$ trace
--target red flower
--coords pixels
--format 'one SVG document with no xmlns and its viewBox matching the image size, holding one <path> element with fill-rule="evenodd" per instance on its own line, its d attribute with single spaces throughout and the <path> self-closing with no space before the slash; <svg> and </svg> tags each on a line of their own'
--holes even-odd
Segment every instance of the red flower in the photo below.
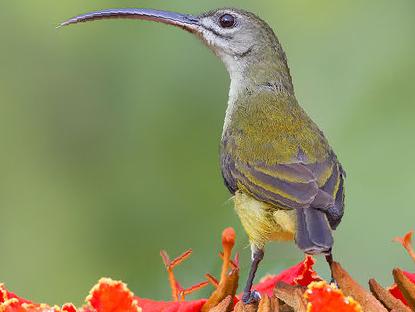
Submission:
<svg viewBox="0 0 415 312">
<path fill-rule="evenodd" d="M 200 312 L 202 308 L 206 301 L 206 299 L 197 300 L 193 301 L 185 302 L 169 302 L 153 301 L 153 300 L 137 298 L 138 303 L 141 308 L 143 312 L 196 312 Z"/>
<path fill-rule="evenodd" d="M 76 312 L 78 311 L 74 305 L 72 304 L 66 304 L 62 307 L 62 311 L 67 312 Z"/>
<path fill-rule="evenodd" d="M 171 260 L 166 252 L 161 252 L 162 258 L 167 270 L 172 291 L 173 301 L 164 302 L 136 297 L 127 287 L 124 283 L 106 278 L 101 279 L 92 289 L 86 300 L 86 306 L 77 309 L 73 304 L 66 304 L 61 307 L 52 307 L 46 304 L 39 304 L 23 299 L 8 291 L 0 283 L 0 312 L 198 312 L 212 308 L 227 302 L 226 310 L 230 310 L 238 300 L 234 297 L 238 284 L 239 270 L 238 255 L 231 259 L 232 252 L 235 242 L 235 233 L 233 229 L 229 228 L 223 232 L 222 237 L 223 252 L 219 253 L 223 261 L 220 280 L 209 274 L 205 276 L 207 280 L 187 288 L 181 286 L 174 273 L 174 268 L 189 258 L 192 250 L 187 251 L 178 257 Z M 361 311 L 360 306 L 350 298 L 345 298 L 340 290 L 323 282 L 313 269 L 315 261 L 311 256 L 307 256 L 303 261 L 279 274 L 266 277 L 258 284 L 253 287 L 264 295 L 273 296 L 275 285 L 279 282 L 284 282 L 294 286 L 307 286 L 312 283 L 303 300 L 307 300 L 308 312 L 320 311 L 357 312 Z M 216 289 L 209 299 L 202 299 L 191 301 L 185 301 L 185 296 L 205 286 L 210 282 Z M 415 275 L 406 274 L 411 280 L 415 282 Z M 297 296 L 302 297 L 301 291 Z"/>
<path fill-rule="evenodd" d="M 294 266 L 284 271 L 277 275 L 271 275 L 264 278 L 260 281 L 260 283 L 254 286 L 254 289 L 263 294 L 267 294 L 268 296 L 272 296 L 276 284 L 281 281 L 287 283 L 291 285 L 298 285 L 305 286 L 309 285 L 312 281 L 320 281 L 321 279 L 313 269 L 315 261 L 312 256 L 306 256 L 303 262 L 301 262 Z"/>
<path fill-rule="evenodd" d="M 0 284 L 0 311 L 5 312 L 37 312 L 46 311 L 47 307 L 49 312 L 57 311 L 56 308 L 51 308 L 45 305 L 34 304 L 27 300 L 21 298 L 10 292 L 6 290 L 3 284 Z"/>
<path fill-rule="evenodd" d="M 396 298 L 401 300 L 404 304 L 408 305 L 408 304 L 406 300 L 403 296 L 396 283 L 389 288 L 390 293 Z M 415 284 L 415 273 L 411 273 L 403 271 L 404 275 L 413 283 Z"/>
<path fill-rule="evenodd" d="M 406 250 L 411 258 L 415 261 L 415 253 L 414 249 L 412 245 L 412 239 L 413 231 L 411 231 L 407 233 L 402 237 L 398 237 L 394 238 L 394 241 L 400 243 Z M 395 297 L 399 299 L 404 303 L 407 305 L 409 305 L 396 284 L 393 284 L 389 289 L 390 293 Z M 415 273 L 403 272 L 406 277 L 413 283 L 415 284 Z"/>
<path fill-rule="evenodd" d="M 106 278 L 102 278 L 92 289 L 86 300 L 88 304 L 79 310 L 73 304 L 65 304 L 62 308 L 56 307 L 51 307 L 45 304 L 36 304 L 21 298 L 6 290 L 3 285 L 0 285 L 0 311 L 3 312 L 142 312 L 200 312 L 207 299 L 203 299 L 192 301 L 182 301 L 168 302 L 156 301 L 135 297 L 124 283 Z M 293 285 L 306 285 L 309 281 L 320 280 L 312 268 L 314 261 L 312 257 L 307 257 L 304 261 L 278 275 L 265 278 L 261 283 L 255 285 L 255 289 L 264 293 L 271 294 L 277 281 L 284 281 Z M 230 262 L 232 267 L 236 265 L 234 262 Z"/>
</svg>

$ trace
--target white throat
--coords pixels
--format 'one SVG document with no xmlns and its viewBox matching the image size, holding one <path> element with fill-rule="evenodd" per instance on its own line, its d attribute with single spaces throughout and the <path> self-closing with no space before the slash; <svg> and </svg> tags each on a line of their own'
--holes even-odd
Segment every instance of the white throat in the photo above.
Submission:
<svg viewBox="0 0 415 312">
<path fill-rule="evenodd" d="M 233 57 L 229 55 L 223 53 L 217 52 L 218 55 L 224 63 L 227 70 L 229 74 L 231 80 L 228 98 L 228 102 L 225 117 L 222 134 L 222 138 L 230 123 L 233 113 L 236 107 L 235 103 L 240 92 L 244 90 L 245 84 L 244 74 L 245 68 L 244 63 L 238 61 L 238 57 Z"/>
</svg>

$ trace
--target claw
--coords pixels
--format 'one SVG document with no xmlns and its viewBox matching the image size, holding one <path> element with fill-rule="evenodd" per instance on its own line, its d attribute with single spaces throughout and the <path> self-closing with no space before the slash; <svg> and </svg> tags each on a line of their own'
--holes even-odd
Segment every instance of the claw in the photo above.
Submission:
<svg viewBox="0 0 415 312">
<path fill-rule="evenodd" d="M 330 281 L 330 284 L 336 286 L 336 288 L 340 289 L 340 288 L 335 278 L 333 276 Z"/>
<path fill-rule="evenodd" d="M 242 300 L 244 304 L 253 304 L 257 303 L 261 300 L 261 296 L 260 293 L 254 290 L 252 291 L 243 293 Z"/>
</svg>

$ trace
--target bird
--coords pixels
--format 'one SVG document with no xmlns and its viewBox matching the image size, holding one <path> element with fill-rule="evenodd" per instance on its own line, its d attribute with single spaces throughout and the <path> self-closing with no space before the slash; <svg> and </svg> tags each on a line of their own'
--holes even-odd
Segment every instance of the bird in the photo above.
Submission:
<svg viewBox="0 0 415 312">
<path fill-rule="evenodd" d="M 306 254 L 323 254 L 330 265 L 333 261 L 332 249 L 334 244 L 333 233 L 341 222 L 344 212 L 344 188 L 345 172 L 324 134 L 299 104 L 296 98 L 286 55 L 279 40 L 269 24 L 253 13 L 241 9 L 229 8 L 215 9 L 199 15 L 192 15 L 160 10 L 136 8 L 100 10 L 77 16 L 62 23 L 57 27 L 100 19 L 125 18 L 154 21 L 179 27 L 195 35 L 222 60 L 230 76 L 229 96 L 220 144 L 220 167 L 225 184 L 232 195 L 235 210 L 249 239 L 252 255 L 250 270 L 242 298 L 244 303 L 258 302 L 260 294 L 253 290 L 253 284 L 258 266 L 264 255 L 265 244 L 272 241 L 293 241 Z"/>
</svg>

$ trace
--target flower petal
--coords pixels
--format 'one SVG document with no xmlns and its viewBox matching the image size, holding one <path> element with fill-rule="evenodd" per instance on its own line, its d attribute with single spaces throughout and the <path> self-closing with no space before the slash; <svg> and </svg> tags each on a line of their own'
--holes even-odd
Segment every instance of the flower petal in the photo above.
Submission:
<svg viewBox="0 0 415 312">
<path fill-rule="evenodd" d="M 126 284 L 119 281 L 114 281 L 110 279 L 106 278 L 102 278 L 96 286 L 94 286 L 86 300 L 88 304 L 92 307 L 98 312 L 140 312 L 142 311 L 137 302 L 132 292 L 127 288 Z"/>
<path fill-rule="evenodd" d="M 412 236 L 414 232 L 412 231 L 411 231 L 407 233 L 402 237 L 398 237 L 394 238 L 394 241 L 400 243 L 407 251 L 411 258 L 415 261 L 415 251 L 412 245 Z"/>
<path fill-rule="evenodd" d="M 74 305 L 70 303 L 70 304 L 68 303 L 62 306 L 62 312 L 76 312 L 78 311 Z"/>
<path fill-rule="evenodd" d="M 206 301 L 206 299 L 184 302 L 167 302 L 157 301 L 146 299 L 136 297 L 138 304 L 143 310 L 143 312 L 161 312 L 159 311 L 168 312 L 200 312 L 202 308 Z"/>
<path fill-rule="evenodd" d="M 328 285 L 324 280 L 319 282 L 312 282 L 308 287 L 308 289 L 304 295 L 308 302 L 307 309 L 308 312 L 328 312 L 332 311 L 341 312 L 363 312 L 361 307 L 353 298 L 344 296 L 341 290 L 337 289 L 334 285 Z"/>
<path fill-rule="evenodd" d="M 306 286 L 313 281 L 318 281 L 322 279 L 316 274 L 317 273 L 313 270 L 313 266 L 315 262 L 314 258 L 310 256 L 306 256 L 303 262 L 301 262 L 294 266 L 284 271 L 277 275 L 271 275 L 261 280 L 260 283 L 255 285 L 254 289 L 261 293 L 268 294 L 266 295 L 272 296 L 276 283 L 281 281 L 291 285 L 297 285 Z"/>
<path fill-rule="evenodd" d="M 400 300 L 406 305 L 409 305 L 396 284 L 393 284 L 389 289 L 390 293 L 396 298 Z M 403 271 L 404 275 L 412 282 L 415 284 L 415 273 L 411 273 Z"/>
</svg>

